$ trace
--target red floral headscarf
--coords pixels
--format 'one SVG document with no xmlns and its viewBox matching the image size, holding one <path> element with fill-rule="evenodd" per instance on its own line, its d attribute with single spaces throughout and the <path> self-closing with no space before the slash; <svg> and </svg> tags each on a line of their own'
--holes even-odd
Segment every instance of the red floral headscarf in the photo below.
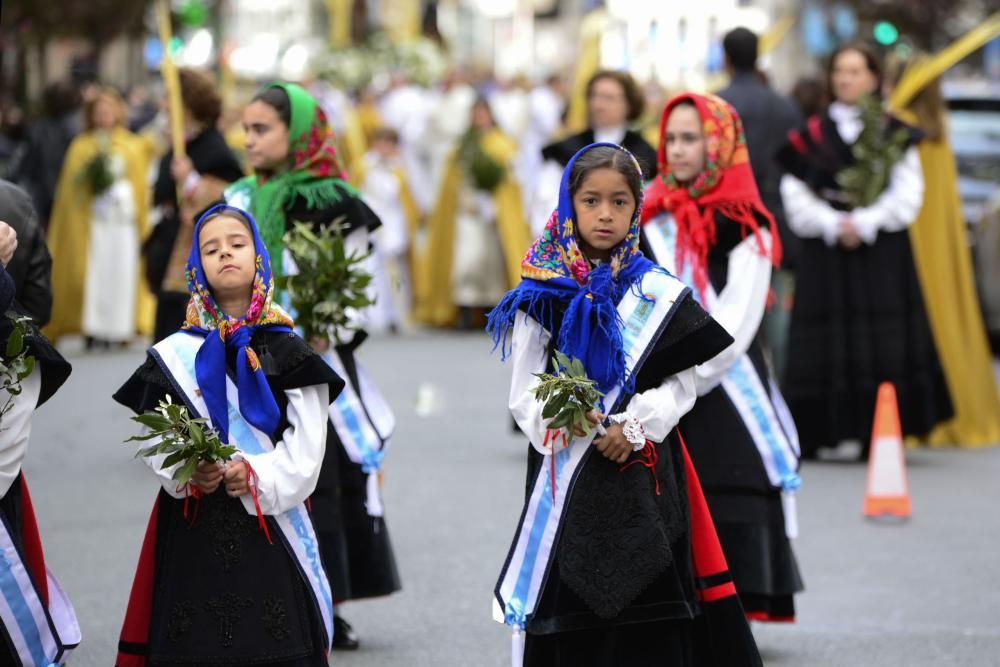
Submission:
<svg viewBox="0 0 1000 667">
<path fill-rule="evenodd" d="M 742 122 L 733 107 L 719 97 L 688 92 L 677 95 L 667 102 L 661 118 L 658 154 L 658 172 L 661 177 L 646 188 L 642 217 L 644 223 L 664 212 L 671 212 L 677 226 L 676 266 L 680 271 L 690 259 L 696 288 L 703 294 L 707 285 L 707 254 L 716 241 L 715 213 L 720 214 L 744 226 L 757 236 L 761 254 L 768 254 L 757 216 L 763 217 L 771 227 L 771 259 L 776 267 L 780 262 L 781 248 L 773 217 L 763 204 L 751 169 Z M 666 152 L 666 126 L 672 110 L 684 102 L 693 104 L 702 121 L 706 156 L 704 168 L 689 184 L 679 184 L 671 171 Z"/>
</svg>

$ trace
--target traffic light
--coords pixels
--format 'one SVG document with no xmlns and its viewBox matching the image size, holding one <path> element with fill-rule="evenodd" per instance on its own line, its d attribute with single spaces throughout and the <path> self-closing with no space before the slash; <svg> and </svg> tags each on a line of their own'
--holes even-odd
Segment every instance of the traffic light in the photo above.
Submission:
<svg viewBox="0 0 1000 667">
<path fill-rule="evenodd" d="M 899 39 L 899 32 L 895 25 L 887 21 L 879 21 L 875 23 L 873 30 L 873 36 L 876 42 L 886 46 L 894 44 Z"/>
</svg>

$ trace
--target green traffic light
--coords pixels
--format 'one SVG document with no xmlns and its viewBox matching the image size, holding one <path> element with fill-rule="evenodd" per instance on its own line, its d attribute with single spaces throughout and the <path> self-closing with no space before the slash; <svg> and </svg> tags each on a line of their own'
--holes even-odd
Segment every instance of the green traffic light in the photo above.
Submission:
<svg viewBox="0 0 1000 667">
<path fill-rule="evenodd" d="M 899 31 L 893 24 L 887 21 L 878 21 L 873 28 L 873 35 L 875 40 L 879 43 L 885 45 L 890 45 L 896 42 L 899 36 Z"/>
</svg>

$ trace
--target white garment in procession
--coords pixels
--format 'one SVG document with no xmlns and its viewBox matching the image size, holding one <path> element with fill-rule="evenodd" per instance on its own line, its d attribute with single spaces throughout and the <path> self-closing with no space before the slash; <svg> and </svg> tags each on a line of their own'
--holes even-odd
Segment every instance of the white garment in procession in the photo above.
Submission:
<svg viewBox="0 0 1000 667">
<path fill-rule="evenodd" d="M 519 143 L 519 153 L 515 169 L 519 178 L 519 182 L 526 185 L 535 183 L 542 165 L 541 150 L 553 139 L 561 124 L 562 115 L 565 107 L 565 101 L 549 85 L 536 86 L 528 95 L 528 123 Z M 525 211 L 531 211 L 536 191 L 530 187 L 522 187 L 522 197 Z"/>
<path fill-rule="evenodd" d="M 460 84 L 454 86 L 447 91 L 437 92 L 437 103 L 429 115 L 426 130 L 421 140 L 430 159 L 430 171 L 427 185 L 434 196 L 438 194 L 442 183 L 444 171 L 458 141 L 469 127 L 471 110 L 476 98 L 476 92 L 471 86 Z"/>
<path fill-rule="evenodd" d="M 491 307 L 497 304 L 508 289 L 505 262 L 496 225 L 496 214 L 493 197 L 490 193 L 476 190 L 465 182 L 459 195 L 459 204 L 456 219 L 452 281 L 452 293 L 455 304 L 461 307 Z"/>
<path fill-rule="evenodd" d="M 33 414 L 36 409 L 41 390 L 41 369 L 37 367 L 35 371 L 21 382 L 21 393 L 14 397 L 5 391 L 0 392 L 0 400 L 5 404 L 8 398 L 12 401 L 10 410 L 4 415 L 0 429 L 0 498 L 5 497 L 14 481 L 20 473 L 30 438 Z"/>
<path fill-rule="evenodd" d="M 372 235 L 373 249 L 368 261 L 368 269 L 373 277 L 370 294 L 376 303 L 365 311 L 366 327 L 375 330 L 385 330 L 392 326 L 401 326 L 409 310 L 412 297 L 408 259 L 409 240 L 406 215 L 400 200 L 400 181 L 394 171 L 402 166 L 399 158 L 382 159 L 374 150 L 365 155 L 364 183 L 360 187 L 365 200 L 383 223 Z"/>
<path fill-rule="evenodd" d="M 82 331 L 85 336 L 116 342 L 129 341 L 135 334 L 135 307 L 137 286 L 139 279 L 139 239 L 136 219 L 137 209 L 133 189 L 129 181 L 119 176 L 108 190 L 93 198 L 91 209 L 89 241 L 82 313 Z M 112 155 L 112 173 L 122 174 L 123 170 L 120 159 Z"/>
<path fill-rule="evenodd" d="M 424 137 L 433 104 L 429 92 L 417 86 L 407 84 L 394 88 L 384 95 L 379 104 L 379 113 L 386 125 L 396 130 L 400 138 L 400 153 L 415 202 L 420 211 L 425 214 L 431 210 L 436 192 L 433 190 L 430 177 L 430 163 L 429 146 L 425 144 Z"/>
<path fill-rule="evenodd" d="M 836 210 L 800 180 L 789 174 L 782 176 L 780 189 L 789 226 L 797 235 L 807 238 L 822 238 L 830 248 L 838 244 L 840 219 L 850 217 L 861 240 L 869 246 L 875 242 L 879 231 L 894 232 L 903 230 L 914 221 L 923 203 L 924 182 L 918 147 L 912 145 L 892 169 L 888 186 L 870 206 L 856 208 L 849 212 Z M 827 112 L 836 124 L 838 134 L 846 143 L 852 144 L 863 130 L 859 108 L 834 101 Z"/>
</svg>

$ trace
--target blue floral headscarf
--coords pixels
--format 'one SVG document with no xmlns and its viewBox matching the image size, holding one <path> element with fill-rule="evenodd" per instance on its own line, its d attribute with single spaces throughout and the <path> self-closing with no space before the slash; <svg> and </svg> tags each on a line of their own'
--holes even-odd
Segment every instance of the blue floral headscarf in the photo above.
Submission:
<svg viewBox="0 0 1000 667">
<path fill-rule="evenodd" d="M 578 151 L 566 166 L 561 180 L 558 207 L 553 213 L 544 230 L 528 251 L 522 263 L 522 282 L 507 294 L 490 314 L 487 328 L 505 358 L 508 337 L 518 310 L 524 311 L 557 337 L 557 350 L 582 361 L 588 375 L 604 393 L 619 383 L 629 392 L 634 386 L 634 377 L 628 372 L 622 338 L 622 322 L 616 306 L 627 290 L 636 285 L 647 271 L 658 267 L 639 251 L 640 218 L 642 209 L 641 193 L 626 236 L 612 251 L 609 260 L 592 265 L 580 250 L 576 230 L 576 217 L 570 189 L 570 176 L 576 160 L 590 150 L 604 145 L 626 153 L 641 177 L 641 168 L 631 153 L 621 146 L 609 143 L 594 143 Z M 553 331 L 556 310 L 565 309 L 558 332 Z"/>
<path fill-rule="evenodd" d="M 247 422 L 270 436 L 277 427 L 281 417 L 279 409 L 256 354 L 250 346 L 250 340 L 255 330 L 262 329 L 283 332 L 292 332 L 294 325 L 291 317 L 272 301 L 274 288 L 269 255 L 253 218 L 241 209 L 220 203 L 207 211 L 197 221 L 186 272 L 190 297 L 184 331 L 206 338 L 196 355 L 195 366 L 197 383 L 207 406 L 212 424 L 220 434 L 221 441 L 228 443 L 229 420 L 226 390 L 227 366 L 227 349 L 236 349 L 236 379 L 241 413 Z M 235 213 L 249 221 L 256 254 L 254 279 L 249 307 L 244 317 L 235 319 L 225 314 L 218 306 L 208 286 L 201 260 L 199 242 L 200 233 L 205 220 L 227 212 Z"/>
</svg>

